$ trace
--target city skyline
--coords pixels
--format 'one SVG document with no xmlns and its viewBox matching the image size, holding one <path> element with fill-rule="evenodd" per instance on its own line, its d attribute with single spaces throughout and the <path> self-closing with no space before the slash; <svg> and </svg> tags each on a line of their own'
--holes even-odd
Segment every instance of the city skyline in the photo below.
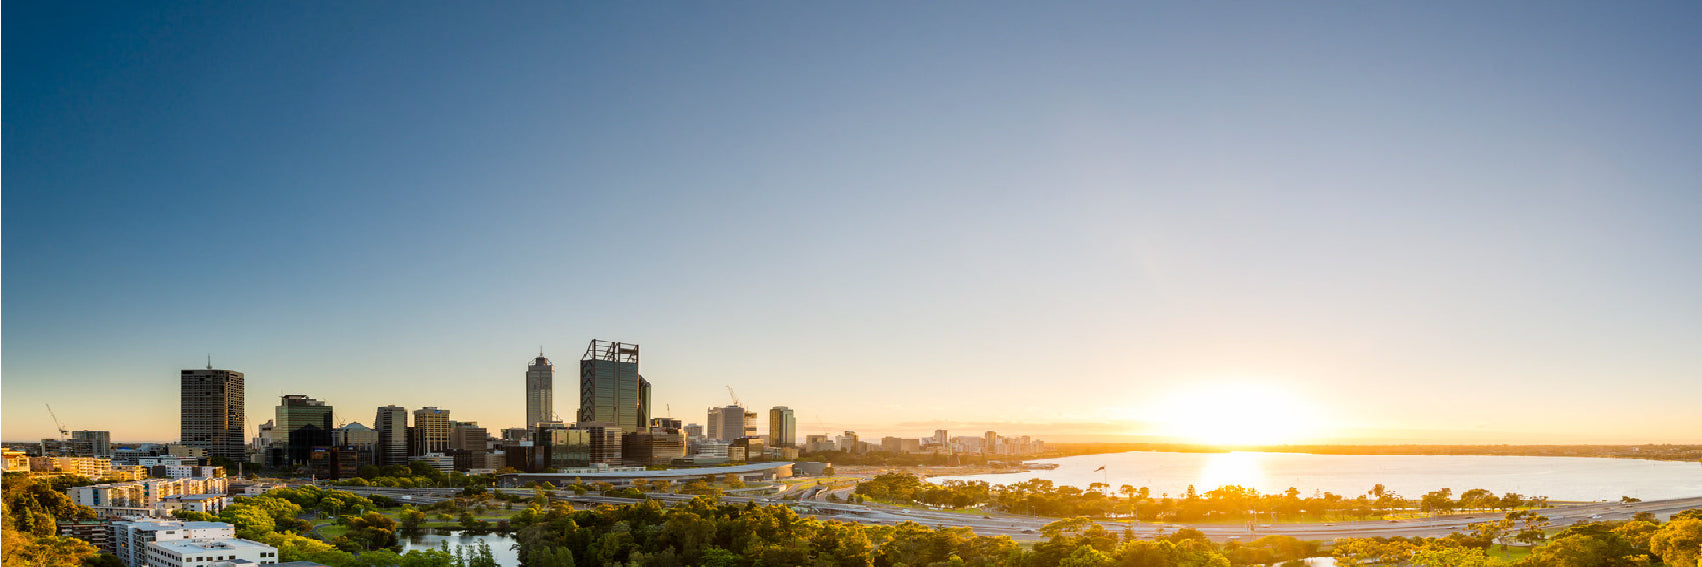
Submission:
<svg viewBox="0 0 1702 567">
<path fill-rule="evenodd" d="M 343 422 L 366 422 L 378 406 L 439 407 L 495 431 L 524 422 L 523 373 L 539 348 L 568 357 L 597 336 L 645 345 L 650 414 L 696 421 L 736 390 L 748 408 L 793 407 L 798 434 L 925 435 L 937 429 L 1023 433 L 1052 441 L 1152 439 L 1474 443 L 1702 442 L 1702 297 L 1702 159 L 1699 4 L 1404 4 L 1329 6 L 1191 3 L 1010 4 L 964 6 L 530 4 L 497 11 L 454 5 L 19 5 L 7 6 L 3 245 L 7 305 L 0 356 L 0 437 L 22 441 L 56 436 L 45 403 L 70 430 L 111 430 L 117 443 L 179 436 L 179 372 L 208 365 L 245 374 L 247 438 L 284 393 L 323 399 Z"/>
</svg>

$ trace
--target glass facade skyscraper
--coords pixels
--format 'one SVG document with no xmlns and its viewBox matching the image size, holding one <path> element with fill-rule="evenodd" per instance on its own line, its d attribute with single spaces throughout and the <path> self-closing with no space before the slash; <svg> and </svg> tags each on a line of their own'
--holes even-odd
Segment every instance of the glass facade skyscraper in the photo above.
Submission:
<svg viewBox="0 0 1702 567">
<path fill-rule="evenodd" d="M 276 409 L 276 420 L 275 435 L 286 444 L 285 457 L 287 464 L 300 464 L 307 463 L 315 447 L 327 447 L 332 444 L 333 418 L 333 407 L 304 395 L 284 395 Z"/>
<path fill-rule="evenodd" d="M 650 384 L 638 373 L 639 347 L 634 344 L 593 340 L 581 361 L 580 370 L 580 408 L 576 419 L 582 423 L 596 422 L 613 425 L 623 433 L 645 431 L 649 421 Z"/>
<path fill-rule="evenodd" d="M 406 465 L 408 461 L 409 447 L 407 432 L 409 424 L 407 409 L 399 406 L 378 407 L 374 422 L 378 434 L 375 452 L 375 462 L 380 465 Z"/>
<path fill-rule="evenodd" d="M 769 430 L 770 442 L 773 446 L 782 447 L 796 447 L 796 425 L 794 412 L 790 408 L 783 406 L 772 407 L 769 413 Z"/>
</svg>

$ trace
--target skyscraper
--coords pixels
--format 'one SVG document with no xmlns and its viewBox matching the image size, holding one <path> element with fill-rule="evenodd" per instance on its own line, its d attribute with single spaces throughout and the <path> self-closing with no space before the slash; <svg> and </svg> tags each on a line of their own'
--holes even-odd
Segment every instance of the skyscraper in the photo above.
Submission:
<svg viewBox="0 0 1702 567">
<path fill-rule="evenodd" d="M 378 465 L 406 465 L 408 461 L 409 445 L 407 436 L 408 422 L 408 412 L 403 406 L 384 406 L 378 408 L 374 422 L 375 428 L 378 432 L 378 439 L 375 455 Z"/>
<path fill-rule="evenodd" d="M 580 364 L 580 407 L 577 418 L 578 422 L 594 422 L 610 424 L 624 432 L 643 431 L 648 427 L 650 384 L 638 373 L 639 347 L 634 344 L 592 340 Z"/>
<path fill-rule="evenodd" d="M 445 453 L 450 447 L 450 411 L 430 406 L 413 411 L 414 426 L 412 456 L 421 456 L 431 453 Z"/>
<path fill-rule="evenodd" d="M 750 423 L 755 416 L 753 412 L 747 412 L 740 406 L 734 405 L 724 407 L 710 408 L 707 415 L 708 427 L 707 437 L 722 441 L 733 441 L 750 433 L 754 433 L 754 423 Z"/>
<path fill-rule="evenodd" d="M 553 365 L 541 352 L 528 368 L 526 372 L 526 428 L 531 429 L 541 422 L 554 420 L 553 397 Z"/>
<path fill-rule="evenodd" d="M 794 412 L 790 408 L 783 406 L 772 407 L 769 413 L 769 439 L 772 446 L 783 447 L 796 447 L 796 429 Z"/>
<path fill-rule="evenodd" d="M 333 425 L 332 421 L 333 407 L 304 395 L 284 395 L 276 409 L 275 435 L 286 443 L 285 457 L 287 464 L 302 464 L 307 463 L 315 447 L 327 447 L 331 445 Z"/>
<path fill-rule="evenodd" d="M 206 370 L 181 370 L 181 410 L 180 433 L 181 443 L 188 447 L 205 449 L 207 455 L 221 457 L 240 462 L 247 459 L 244 448 L 245 418 L 244 375 L 240 372 L 212 369 L 210 364 Z"/>
</svg>

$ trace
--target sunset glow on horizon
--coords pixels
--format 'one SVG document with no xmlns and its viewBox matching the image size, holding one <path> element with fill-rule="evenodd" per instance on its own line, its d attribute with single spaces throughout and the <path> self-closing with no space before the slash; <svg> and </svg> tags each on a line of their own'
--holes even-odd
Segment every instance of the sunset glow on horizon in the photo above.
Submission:
<svg viewBox="0 0 1702 567">
<path fill-rule="evenodd" d="M 1145 407 L 1154 420 L 1154 435 L 1183 442 L 1223 446 L 1246 446 L 1312 443 L 1334 435 L 1322 409 L 1314 403 L 1278 386 L 1251 382 L 1247 383 L 1224 383 L 1182 387 L 1166 395 L 1162 395 Z"/>
</svg>

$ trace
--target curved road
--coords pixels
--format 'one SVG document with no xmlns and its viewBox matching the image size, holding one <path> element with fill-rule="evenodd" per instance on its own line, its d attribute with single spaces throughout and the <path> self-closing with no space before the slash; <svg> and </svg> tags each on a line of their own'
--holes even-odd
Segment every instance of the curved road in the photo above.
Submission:
<svg viewBox="0 0 1702 567">
<path fill-rule="evenodd" d="M 909 521 L 935 527 L 968 527 L 979 535 L 996 536 L 1003 535 L 1022 540 L 1040 540 L 1039 528 L 1059 518 L 935 511 L 887 505 L 837 503 L 824 500 L 830 492 L 842 499 L 849 496 L 849 489 L 817 490 L 812 500 L 782 500 L 774 497 L 722 496 L 724 502 L 740 503 L 753 501 L 789 505 L 801 515 L 859 523 L 894 524 Z M 1269 535 L 1288 535 L 1304 540 L 1331 540 L 1344 537 L 1407 536 L 1442 537 L 1449 533 L 1468 530 L 1469 524 L 1502 518 L 1501 512 L 1444 516 L 1436 518 L 1384 521 L 1341 522 L 1330 524 L 1304 523 L 1266 524 L 1251 530 L 1244 524 L 1130 524 L 1112 521 L 1098 522 L 1116 533 L 1128 527 L 1142 537 L 1163 535 L 1184 527 L 1196 528 L 1215 541 L 1241 540 L 1246 541 Z M 1702 508 L 1702 497 L 1630 503 L 1609 502 L 1560 506 L 1538 510 L 1557 528 L 1590 521 L 1630 519 L 1636 513 L 1649 512 L 1663 518 L 1687 509 Z M 457 489 L 407 489 L 360 487 L 335 487 L 352 493 L 385 495 L 404 503 L 429 504 L 448 499 L 461 492 Z M 586 504 L 632 504 L 639 500 L 589 494 L 582 496 L 560 490 L 550 493 L 553 499 Z M 690 500 L 694 496 L 655 492 L 649 496 L 664 503 Z M 532 496 L 532 489 L 494 489 L 513 494 Z"/>
</svg>

